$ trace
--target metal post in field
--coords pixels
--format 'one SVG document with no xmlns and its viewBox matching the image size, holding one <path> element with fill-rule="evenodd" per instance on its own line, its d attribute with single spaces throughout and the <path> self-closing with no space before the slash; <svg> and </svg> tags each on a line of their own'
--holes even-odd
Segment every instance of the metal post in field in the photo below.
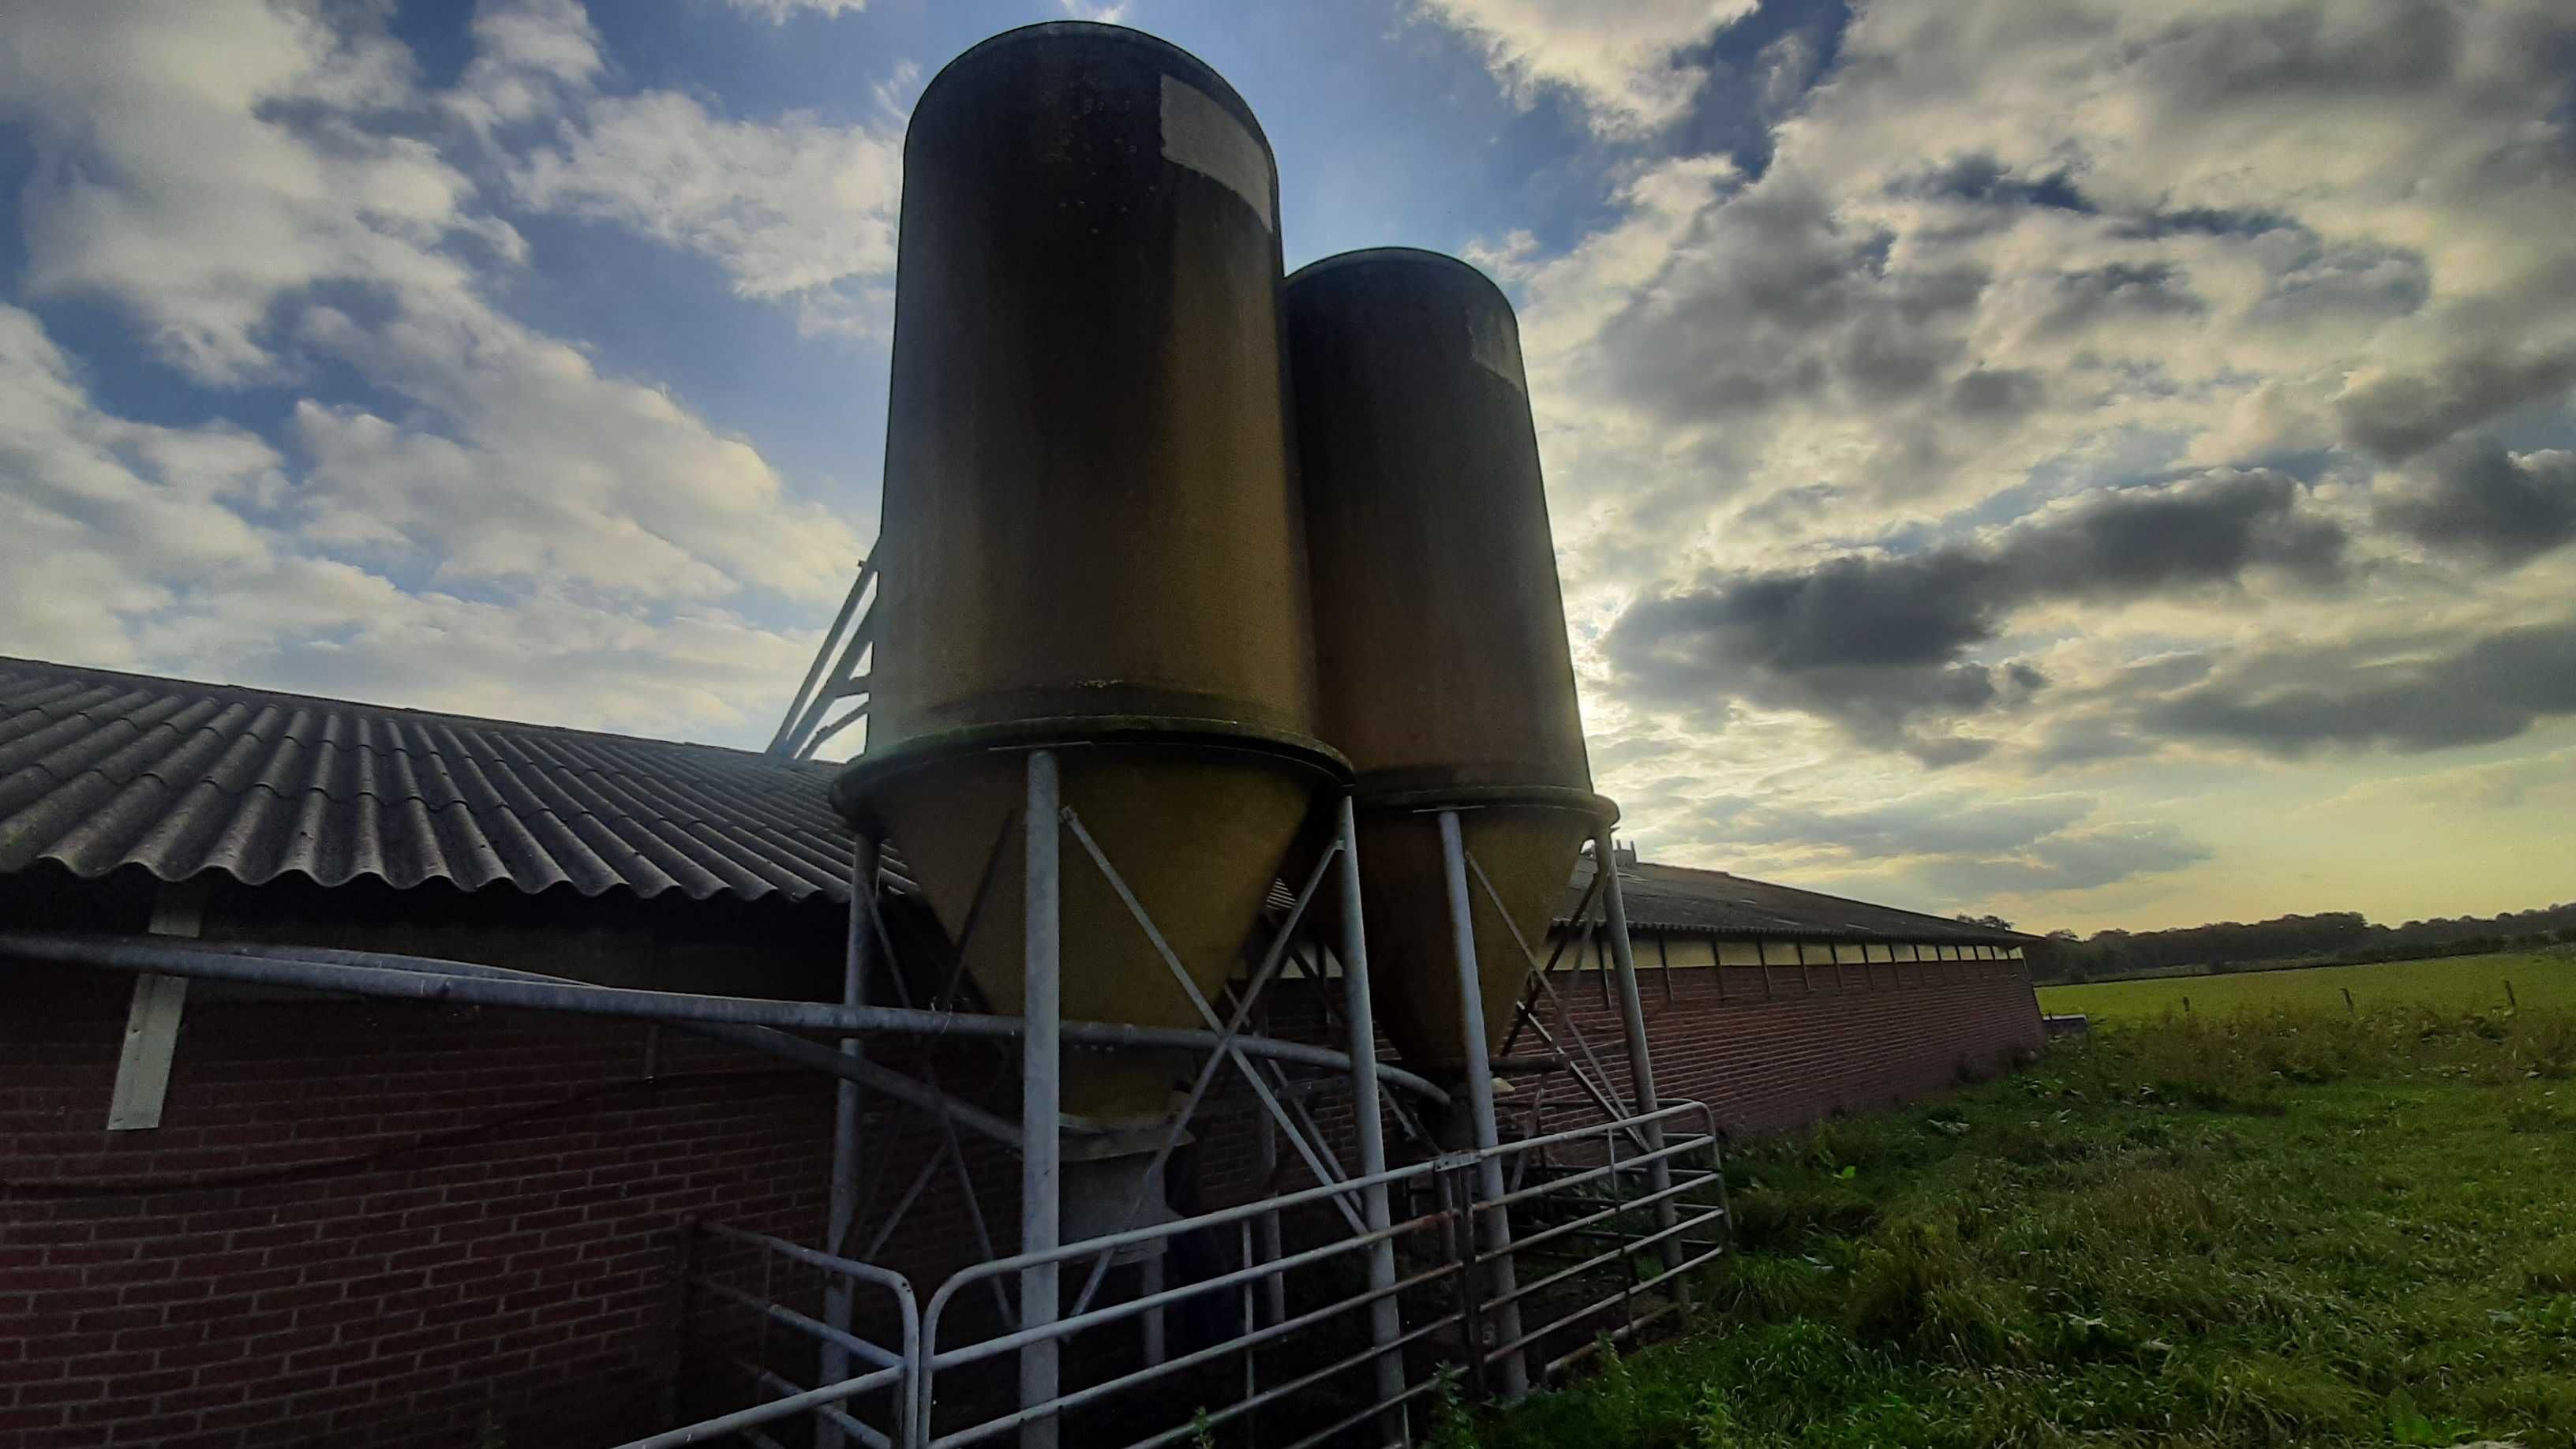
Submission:
<svg viewBox="0 0 2576 1449">
<path fill-rule="evenodd" d="M 2503 983 L 2508 1000 L 2509 1009 L 2518 1012 L 2518 1002 L 2516 998 L 2512 982 L 2507 978 Z"/>
<path fill-rule="evenodd" d="M 1621 1007 L 1632 1076 L 1632 1110 L 1641 1115 L 1654 1114 L 1661 1106 L 1655 1081 L 1651 1048 L 1636 978 L 1623 889 L 1618 874 L 1611 832 L 1606 826 L 1595 835 L 1596 869 L 1602 873 L 1607 930 L 1618 981 Z M 1671 1187 L 1669 1159 L 1658 1156 L 1649 1164 L 1649 1185 L 1660 1194 Z M 1659 1248 L 1667 1272 L 1680 1268 L 1683 1247 L 1677 1236 L 1667 1234 Z M 1668 1194 L 1656 1203 L 1655 1217 L 1658 1230 L 1670 1230 L 1676 1223 L 1676 1209 Z M 1644 1123 L 1644 1146 L 1649 1154 L 1660 1153 L 1665 1143 L 1661 1121 Z M 1676 1280 L 1676 1300 L 1688 1303 L 1688 1287 Z"/>
<path fill-rule="evenodd" d="M 860 1091 L 856 1082 L 844 1079 L 837 1083 L 824 1250 L 836 1256 L 848 1256 L 859 1194 L 859 1137 L 862 1120 Z M 878 842 L 861 835 L 854 843 L 849 881 L 851 894 L 845 944 L 843 1004 L 854 1008 L 867 1005 L 876 938 L 869 919 L 869 905 L 878 877 Z M 823 1318 L 827 1326 L 845 1335 L 851 1327 L 854 1284 L 846 1277 L 835 1273 L 826 1278 Z M 835 1383 L 851 1378 L 849 1350 L 839 1344 L 826 1340 L 821 1349 L 820 1382 Z M 845 1437 L 838 1426 L 826 1419 L 819 1422 L 815 1434 L 816 1449 L 840 1449 Z M 858 1058 L 863 1054 L 859 1037 L 842 1037 L 838 1048 L 843 1057 Z"/>
<path fill-rule="evenodd" d="M 1466 1081 L 1475 1145 L 1480 1151 L 1478 1191 L 1489 1202 L 1505 1195 L 1502 1162 L 1490 1152 L 1499 1145 L 1489 1049 L 1486 1035 L 1461 826 L 1455 810 L 1443 810 L 1438 817 L 1454 952 L 1460 981 Z M 1508 1208 L 1497 1206 L 1483 1209 L 1487 1250 L 1493 1254 L 1489 1278 L 1499 1342 L 1513 1343 L 1522 1337 Z M 1517 1346 L 1505 1354 L 1501 1365 L 1505 1403 L 1525 1397 L 1529 1388 L 1525 1353 Z M 1470 1350 L 1481 1355 L 1481 1344 Z"/>
<path fill-rule="evenodd" d="M 1022 1253 L 1047 1253 L 1060 1245 L 1061 942 L 1060 937 L 1060 794 L 1056 754 L 1047 749 L 1029 754 L 1026 767 L 1024 931 Z M 1057 1398 L 1060 1343 L 1044 1337 L 1022 1347 L 1019 1362 L 1020 1405 L 1026 1410 Z M 1059 1264 L 1051 1261 L 1021 1269 L 1019 1326 L 1023 1331 L 1052 1325 L 1059 1316 Z M 1020 1434 L 1022 1449 L 1056 1449 L 1060 1425 L 1050 1414 L 1023 1424 Z"/>
<path fill-rule="evenodd" d="M 1340 928 L 1340 953 L 1354 1097 L 1354 1128 L 1361 1178 L 1374 1179 L 1386 1169 L 1367 948 L 1356 851 L 1355 811 L 1347 794 L 1338 804 Z M 1378 1296 L 1371 1304 L 1371 1340 L 1382 1350 L 1374 1363 L 1379 1401 L 1390 1402 L 1404 1391 L 1403 1353 L 1394 1346 L 1401 1335 L 1400 1307 L 1392 1291 L 1397 1280 L 1393 1239 L 1380 1239 L 1368 1252 L 1369 1287 Z M 1386 1184 L 1376 1182 L 1363 1190 L 1363 1215 L 1370 1232 L 1382 1232 L 1393 1223 Z M 1385 1410 L 1378 1429 L 1381 1445 L 1410 1443 L 1407 1415 L 1400 1405 Z"/>
</svg>

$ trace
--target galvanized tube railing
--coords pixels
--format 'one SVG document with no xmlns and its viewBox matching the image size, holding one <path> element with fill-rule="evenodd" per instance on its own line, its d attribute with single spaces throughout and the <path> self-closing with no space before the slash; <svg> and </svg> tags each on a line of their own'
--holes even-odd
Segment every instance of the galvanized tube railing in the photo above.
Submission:
<svg viewBox="0 0 2576 1449">
<path fill-rule="evenodd" d="M 247 982 L 391 999 L 442 1001 L 632 1019 L 774 1027 L 783 1031 L 1017 1039 L 1026 1029 L 1020 1017 L 608 987 L 551 978 L 475 974 L 470 964 L 376 953 L 296 947 L 253 950 L 200 945 L 178 946 L 163 938 L 96 936 L 0 931 L 0 957 L 117 970 Z M 1063 1043 L 1085 1049 L 1207 1051 L 1220 1039 L 1213 1031 L 1067 1020 L 1059 1028 Z M 1342 1071 L 1352 1067 L 1347 1052 L 1273 1038 L 1237 1037 L 1230 1048 L 1245 1055 Z M 1449 1094 L 1416 1074 L 1379 1063 L 1375 1070 L 1380 1081 L 1445 1104 Z M 333 958 L 373 957 L 380 965 L 357 965 Z M 824 1057 L 838 1057 L 831 1048 L 806 1042 Z"/>
<path fill-rule="evenodd" d="M 705 1273 L 691 1272 L 684 1279 L 689 1287 L 759 1312 L 763 1324 L 778 1323 L 818 1343 L 824 1352 L 855 1356 L 874 1366 L 870 1373 L 854 1378 L 834 1373 L 827 1388 L 848 1388 L 848 1393 L 822 1398 L 755 1362 L 742 1365 L 766 1375 L 787 1398 L 755 1409 L 768 1409 L 792 1399 L 804 1407 L 781 1411 L 772 1418 L 811 1412 L 820 1432 L 854 1435 L 877 1449 L 913 1443 L 910 1381 L 918 1360 L 920 1309 L 908 1279 L 892 1270 L 723 1223 L 702 1221 L 689 1224 L 687 1229 L 758 1251 L 764 1285 L 769 1281 L 768 1264 L 781 1258 L 823 1271 L 831 1284 L 867 1284 L 886 1290 L 892 1301 L 900 1333 L 900 1347 L 890 1348 L 778 1302 L 765 1291 L 755 1295 Z M 894 1430 L 890 1436 L 843 1412 L 841 1400 L 882 1387 L 893 1389 Z M 687 1443 L 699 1440 L 658 1437 L 638 1443 Z M 716 1422 L 759 1423 L 767 1419 L 739 1420 L 731 1414 Z"/>
<path fill-rule="evenodd" d="M 1374 1258 L 1397 1238 L 1460 1227 L 1469 1215 L 1489 1207 L 1473 1190 L 1487 1162 L 1613 1132 L 1636 1132 L 1642 1122 L 1620 1122 L 1602 1127 L 1580 1127 L 1323 1186 L 1193 1217 L 971 1266 L 945 1280 L 918 1313 L 900 1274 L 729 1225 L 702 1225 L 708 1233 L 801 1263 L 890 1287 L 902 1313 L 905 1346 L 896 1363 L 838 1384 L 793 1393 L 793 1381 L 762 1367 L 762 1385 L 787 1396 L 638 1443 L 635 1447 L 696 1443 L 804 1412 L 867 1444 L 878 1444 L 878 1432 L 834 1408 L 844 1400 L 883 1387 L 895 1387 L 898 1444 L 950 1449 L 1060 1421 L 1062 1415 L 1234 1354 L 1247 1355 L 1361 1310 L 1372 1311 L 1444 1281 L 1459 1281 L 1458 1306 L 1348 1351 L 1266 1387 L 1253 1387 L 1198 1421 L 1165 1426 L 1132 1442 L 1136 1449 L 1159 1449 L 1197 1434 L 1201 1423 L 1227 1423 L 1376 1362 L 1396 1361 L 1400 1375 L 1362 1406 L 1297 1443 L 1319 1445 L 1374 1417 L 1383 1422 L 1436 1385 L 1401 1380 L 1401 1350 L 1447 1330 L 1474 1330 L 1488 1312 L 1511 1306 L 1501 1294 L 1479 1294 L 1470 1279 L 1491 1254 L 1460 1247 L 1430 1268 L 1325 1302 L 1230 1338 L 1066 1392 L 1053 1392 L 1004 1415 L 936 1437 L 930 1419 L 939 1372 L 1027 1351 L 1035 1343 L 1054 1343 L 1206 1294 L 1245 1291 L 1269 1274 L 1288 1274 L 1360 1252 Z M 1266 1214 L 1310 1207 L 1353 1189 L 1391 1191 L 1421 1180 L 1443 1186 L 1443 1206 L 1382 1228 L 1261 1262 L 1248 1254 L 1236 1269 L 1185 1284 L 941 1351 L 937 1334 L 947 1306 L 977 1281 L 1018 1276 L 1034 1266 L 1119 1250 L 1215 1227 L 1247 1227 Z M 1674 1281 L 1724 1252 L 1722 1243 L 1642 1282 L 1624 1278 L 1619 1291 L 1558 1315 L 1534 1330 L 1508 1334 L 1492 1347 L 1477 1342 L 1472 1364 L 1497 1364 L 1547 1338 Z M 1514 1302 L 1543 1293 L 1608 1263 L 1723 1219 L 1723 1208 L 1694 1204 L 1701 1209 L 1670 1228 L 1618 1240 L 1618 1245 L 1544 1279 L 1504 1290 Z M 701 1280 L 731 1302 L 751 1302 L 776 1323 L 877 1361 L 892 1352 L 751 1294 Z M 1601 1201 L 1576 1190 L 1626 1172 L 1651 1178 L 1656 1163 L 1632 1157 L 1515 1191 L 1515 1202 L 1573 1194 L 1583 1201 Z M 1651 1207 L 1668 1196 L 1656 1190 L 1523 1235 L 1514 1250 L 1526 1250 Z M 1621 1342 L 1680 1308 L 1680 1301 L 1624 1316 L 1606 1337 Z M 1656 1161 L 1717 1149 L 1712 1129 L 1656 1151 Z M 1674 1104 L 1653 1114 L 1659 1124 L 1688 1113 L 1713 1128 L 1705 1105 Z M 1698 1189 L 1719 1173 L 1689 1173 L 1671 1191 Z M 1560 1372 L 1590 1350 L 1580 1346 L 1539 1373 Z"/>
<path fill-rule="evenodd" d="M 875 1449 L 894 1449 L 894 1442 L 881 1432 L 849 1415 L 833 1404 L 824 1404 L 812 1410 L 817 1422 L 818 1439 L 825 1430 L 855 1438 Z M 733 1367 L 755 1383 L 782 1397 L 806 1392 L 805 1387 L 764 1366 L 735 1356 L 729 1360 Z M 757 1431 L 739 1430 L 740 1434 L 750 1438 Z"/>
<path fill-rule="evenodd" d="M 844 1382 L 824 1386 L 629 1442 L 618 1449 L 669 1449 L 712 1441 L 757 1425 L 801 1415 L 883 1387 L 900 1384 L 911 1371 L 906 1365 L 877 1370 Z"/>
<path fill-rule="evenodd" d="M 1306 1189 L 1193 1217 L 965 1268 L 934 1290 L 924 1309 L 912 1418 L 930 1449 L 957 1449 L 1129 1393 L 1157 1380 L 1309 1333 L 1346 1314 L 1392 1305 L 1400 1296 L 1450 1281 L 1461 1284 L 1456 1305 L 1280 1382 L 1242 1391 L 1233 1401 L 1188 1424 L 1169 1425 L 1129 1442 L 1130 1449 L 1152 1449 L 1186 1440 L 1202 1425 L 1223 1423 L 1375 1361 L 1396 1364 L 1396 1380 L 1329 1429 L 1299 1442 L 1314 1445 L 1358 1424 L 1396 1412 L 1432 1386 L 1403 1381 L 1401 1348 L 1454 1327 L 1476 1340 L 1481 1319 L 1563 1285 L 1602 1265 L 1723 1220 L 1724 1209 L 1705 1205 L 1667 1230 L 1620 1237 L 1620 1246 L 1530 1284 L 1481 1294 L 1469 1280 L 1501 1251 L 1457 1247 L 1432 1268 L 1256 1326 L 1247 1316 L 1245 1332 L 935 1437 L 931 1427 L 939 1373 L 1009 1355 L 1040 1339 L 1060 1340 L 1164 1309 L 1197 1296 L 1249 1290 L 1256 1282 L 1364 1251 L 1373 1255 L 1409 1234 L 1445 1233 L 1490 1206 L 1475 1187 L 1489 1162 L 1611 1133 L 1634 1134 L 1649 1124 L 1635 1117 L 1605 1125 L 1579 1127 Z M 1444 1204 L 1377 1231 L 1343 1237 L 1268 1261 L 1246 1253 L 1240 1266 L 1208 1277 L 943 1351 L 937 1339 L 948 1304 L 977 1281 L 1024 1272 L 1033 1259 L 1073 1260 L 1206 1230 L 1247 1228 L 1262 1216 L 1309 1207 L 1352 1190 L 1393 1192 L 1419 1184 L 1440 1186 Z M 1619 1291 L 1553 1317 L 1537 1330 L 1506 1332 L 1491 1349 L 1478 1343 L 1471 1364 L 1495 1363 L 1608 1310 L 1622 1310 L 1613 1338 L 1624 1339 L 1677 1305 L 1637 1307 L 1636 1298 L 1671 1284 L 1724 1251 L 1720 1245 L 1642 1281 L 1624 1273 Z M 1713 1116 L 1703 1104 L 1678 1101 L 1650 1114 L 1657 1126 L 1689 1116 L 1702 1130 L 1658 1150 L 1520 1189 L 1509 1200 L 1526 1204 L 1573 1195 L 1586 1205 L 1599 1201 L 1576 1190 L 1620 1173 L 1651 1179 L 1656 1167 L 1688 1154 L 1716 1152 Z M 1511 1252 L 1580 1234 L 1721 1180 L 1714 1170 L 1680 1175 L 1672 1188 L 1629 1197 L 1518 1237 Z M 1399 1420 L 1384 1442 L 1398 1442 L 1404 1431 Z"/>
</svg>

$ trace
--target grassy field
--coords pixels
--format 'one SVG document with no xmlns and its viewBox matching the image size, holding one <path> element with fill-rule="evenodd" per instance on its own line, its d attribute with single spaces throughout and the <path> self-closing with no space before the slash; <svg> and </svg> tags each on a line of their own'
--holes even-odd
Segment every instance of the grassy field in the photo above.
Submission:
<svg viewBox="0 0 2576 1449">
<path fill-rule="evenodd" d="M 2346 1010 L 2342 992 L 2349 989 L 2360 1010 L 2403 1004 L 2473 1010 L 2505 1007 L 2508 980 L 2521 1007 L 2576 1009 L 2576 956 L 2525 952 L 2352 966 L 2335 966 L 2217 975 L 2194 975 L 2082 985 L 2041 986 L 2038 993 L 2044 1012 L 2085 1014 L 2098 1022 L 2150 1020 L 2180 1013 L 2187 997 L 2195 1014 L 2293 1009 Z"/>
<path fill-rule="evenodd" d="M 1847 1120 L 1739 1152 L 1729 1171 L 1742 1251 L 1710 1280 L 1711 1307 L 1688 1336 L 1613 1358 L 1605 1372 L 1501 1415 L 1446 1414 L 1434 1442 L 1539 1449 L 1579 1446 L 2444 1445 L 2491 1437 L 2533 1447 L 2576 1444 L 2576 1011 L 2390 1007 L 2347 1017 L 2338 995 L 2331 1011 L 2221 1014 L 2114 1027 L 2055 1050 L 2038 1066 L 1931 1107 Z"/>
</svg>

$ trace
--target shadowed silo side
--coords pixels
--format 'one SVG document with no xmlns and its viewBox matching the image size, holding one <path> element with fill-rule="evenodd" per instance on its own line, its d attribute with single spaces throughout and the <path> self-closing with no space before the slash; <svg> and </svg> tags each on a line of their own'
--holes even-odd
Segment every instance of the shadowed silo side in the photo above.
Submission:
<svg viewBox="0 0 2576 1449">
<path fill-rule="evenodd" d="M 1451 257 L 1403 248 L 1328 257 L 1293 274 L 1284 291 L 1315 604 L 1322 730 L 1358 771 L 1362 871 L 1374 990 L 1388 1035 L 1418 1068 L 1452 1076 L 1463 1067 L 1461 999 L 1449 934 L 1435 809 L 1459 808 L 1464 838 L 1524 940 L 1539 944 L 1582 844 L 1609 805 L 1592 794 L 1515 317 L 1506 298 L 1482 273 Z M 1488 1041 L 1499 1050 L 1528 968 L 1489 898 L 1470 880 Z"/>
<path fill-rule="evenodd" d="M 1022 909 L 1017 824 L 1026 748 L 1061 744 L 1062 790 L 1205 991 L 1212 994 L 1234 962 L 1317 786 L 1344 776 L 1340 760 L 1314 740 L 1311 625 L 1303 532 L 1287 464 L 1279 324 L 1275 165 L 1250 111 L 1214 71 L 1171 45 L 1115 27 L 1062 22 L 1014 31 L 976 46 L 924 90 L 907 132 L 869 746 L 834 787 L 840 809 L 892 837 L 952 935 L 964 928 L 997 842 L 1006 850 L 966 945 L 967 967 L 996 1012 L 1020 1011 Z M 1196 1027 L 1199 1018 L 1087 856 L 1064 844 L 1062 1006 L 1066 1017 Z M 1119 1121 L 1163 1116 L 1173 1063 L 1131 1053 L 1068 1057 L 1063 1099 L 1067 1114 Z"/>
</svg>

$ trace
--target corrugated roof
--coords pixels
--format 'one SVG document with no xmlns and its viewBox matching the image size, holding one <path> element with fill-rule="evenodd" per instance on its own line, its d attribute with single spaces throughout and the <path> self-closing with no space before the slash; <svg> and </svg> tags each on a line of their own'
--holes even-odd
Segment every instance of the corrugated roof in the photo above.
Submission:
<svg viewBox="0 0 2576 1449">
<path fill-rule="evenodd" d="M 506 883 L 532 893 L 565 886 L 591 897 L 620 888 L 639 894 L 846 899 L 851 837 L 825 798 L 833 766 L 738 750 L 386 707 L 0 657 L 0 873 L 52 860 L 87 878 L 136 865 L 169 882 L 218 871 L 253 885 L 296 873 L 328 886 L 370 876 L 404 889 L 434 880 L 473 890 Z M 1741 937 L 2019 942 L 2019 935 L 1710 871 L 1633 862 L 1621 868 L 1635 927 Z M 1591 872 L 1583 859 L 1560 910 L 1571 911 Z M 888 876 L 901 886 L 899 861 L 888 851 Z"/>
<path fill-rule="evenodd" d="M 2024 934 L 1759 881 L 1718 871 L 1632 861 L 1618 867 L 1631 929 L 1746 939 L 1866 940 L 1899 942 L 2021 944 L 2031 939 Z M 1588 855 L 1579 861 L 1575 876 L 1559 906 L 1559 920 L 1572 913 L 1592 878 L 1593 862 Z"/>
<path fill-rule="evenodd" d="M 370 876 L 401 888 L 439 879 L 470 890 L 505 882 L 532 893 L 564 885 L 588 896 L 623 887 L 645 897 L 676 889 L 689 897 L 845 896 L 850 839 L 824 798 L 832 765 L 788 762 L 753 753 L 0 658 L 0 872 L 49 859 L 87 877 L 135 864 L 170 882 L 215 870 L 254 884 L 297 873 L 328 886 Z"/>
</svg>

